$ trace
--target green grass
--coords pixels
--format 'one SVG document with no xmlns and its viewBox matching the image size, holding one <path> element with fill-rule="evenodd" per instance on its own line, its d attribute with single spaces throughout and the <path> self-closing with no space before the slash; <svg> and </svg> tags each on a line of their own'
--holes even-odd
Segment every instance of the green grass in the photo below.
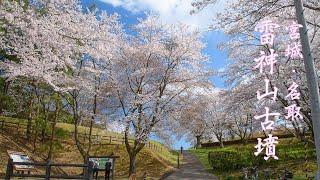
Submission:
<svg viewBox="0 0 320 180">
<path fill-rule="evenodd" d="M 0 122 L 3 121 L 7 122 L 18 123 L 27 124 L 27 121 L 25 119 L 11 118 L 13 117 L 0 116 Z"/>
<path fill-rule="evenodd" d="M 305 163 L 304 158 L 305 151 L 304 147 L 304 143 L 301 143 L 298 139 L 292 138 L 287 138 L 285 139 L 280 139 L 278 144 L 276 148 L 277 155 L 280 159 L 278 161 L 272 160 L 267 161 L 269 162 L 262 161 L 262 164 L 258 162 L 261 175 L 263 170 L 268 167 L 275 171 L 281 172 L 279 170 L 288 169 L 294 173 L 294 179 L 306 179 L 306 172 L 310 178 L 316 171 L 316 164 L 315 149 L 312 145 L 307 146 L 307 152 L 306 150 L 308 156 L 307 163 Z M 238 144 L 240 145 L 233 145 L 227 146 L 223 148 L 218 147 L 210 148 L 190 149 L 190 152 L 195 154 L 203 165 L 208 171 L 213 173 L 217 175 L 222 179 L 226 179 L 230 178 L 239 179 L 241 175 L 241 169 L 227 171 L 226 168 L 220 168 L 224 170 L 212 169 L 208 160 L 208 152 L 216 152 L 219 154 L 226 152 L 233 152 L 233 154 L 238 154 L 239 160 L 235 160 L 241 164 L 247 164 L 247 167 L 252 167 L 252 163 L 249 156 L 255 151 L 254 146 L 257 144 L 250 144 L 244 145 Z M 228 162 L 221 159 L 221 163 L 223 166 L 223 162 Z M 254 161 L 257 157 L 253 157 Z M 245 161 L 240 163 L 239 161 Z M 217 160 L 218 157 L 214 159 Z M 242 158 L 239 157 L 242 156 Z M 227 164 L 224 165 L 227 166 Z"/>
</svg>

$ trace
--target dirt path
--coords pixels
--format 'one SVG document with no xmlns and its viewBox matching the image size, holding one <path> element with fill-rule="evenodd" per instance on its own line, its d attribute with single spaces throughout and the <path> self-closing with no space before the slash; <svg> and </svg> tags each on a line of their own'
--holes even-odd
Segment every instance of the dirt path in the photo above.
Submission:
<svg viewBox="0 0 320 180">
<path fill-rule="evenodd" d="M 181 168 L 169 176 L 170 177 L 164 178 L 167 180 L 178 180 L 183 179 L 188 180 L 186 179 L 195 180 L 218 180 L 218 178 L 211 174 L 207 172 L 200 162 L 196 157 L 196 156 L 186 151 L 184 151 L 183 154 L 183 159 L 184 163 Z"/>
</svg>

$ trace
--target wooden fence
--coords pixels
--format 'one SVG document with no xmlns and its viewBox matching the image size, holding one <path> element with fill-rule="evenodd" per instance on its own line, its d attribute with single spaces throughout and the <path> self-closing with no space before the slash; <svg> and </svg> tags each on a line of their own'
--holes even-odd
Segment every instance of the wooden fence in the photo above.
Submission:
<svg viewBox="0 0 320 180">
<path fill-rule="evenodd" d="M 89 161 L 89 163 L 87 164 L 64 164 L 52 163 L 49 161 L 45 163 L 24 162 L 15 162 L 14 163 L 12 159 L 9 159 L 8 161 L 6 173 L 5 180 L 9 180 L 13 177 L 19 177 L 40 178 L 44 178 L 45 180 L 49 180 L 50 178 L 65 179 L 81 179 L 92 180 L 93 178 L 93 162 Z M 54 175 L 50 172 L 52 167 L 76 167 L 86 169 L 85 173 L 82 175 Z M 14 166 L 17 165 L 21 165 L 37 167 L 45 167 L 45 174 L 33 174 L 27 173 L 29 174 L 19 173 L 14 173 Z"/>
<path fill-rule="evenodd" d="M 14 135 L 24 136 L 26 133 L 27 126 L 25 123 L 17 122 L 10 122 L 3 120 L 1 121 L 0 122 L 0 131 L 5 131 L 13 135 L 16 134 Z M 108 145 L 125 144 L 125 139 L 124 137 L 108 135 L 101 135 L 95 134 L 97 135 L 91 135 L 92 141 L 94 145 Z M 165 148 L 170 151 L 170 149 L 166 147 L 157 145 L 158 144 L 153 143 L 149 140 L 145 145 L 145 147 L 153 151 L 160 152 L 160 153 L 164 151 L 164 147 Z M 89 137 L 88 134 L 84 133 L 78 133 L 78 137 L 83 140 L 83 142 L 87 141 Z M 31 134 L 35 134 L 35 128 L 32 126 L 31 130 Z M 129 139 L 129 143 L 132 144 L 134 143 L 134 139 Z M 72 137 L 74 136 L 74 132 L 70 132 L 70 136 Z M 46 138 L 50 138 L 47 135 Z"/>
</svg>

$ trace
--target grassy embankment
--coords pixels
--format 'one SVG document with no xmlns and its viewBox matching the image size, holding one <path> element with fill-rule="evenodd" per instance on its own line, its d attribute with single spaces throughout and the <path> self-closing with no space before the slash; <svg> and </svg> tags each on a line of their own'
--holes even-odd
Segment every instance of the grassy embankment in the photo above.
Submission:
<svg viewBox="0 0 320 180">
<path fill-rule="evenodd" d="M 171 170 L 176 164 L 177 155 L 165 146 L 155 141 L 151 141 L 151 144 L 158 147 L 158 151 L 145 148 L 138 154 L 137 161 L 137 175 L 140 176 L 146 172 L 148 176 L 158 178 L 165 173 Z M 6 151 L 9 150 L 23 151 L 32 157 L 36 161 L 43 161 L 48 151 L 49 143 L 47 142 L 42 143 L 38 142 L 36 144 L 36 149 L 33 148 L 33 143 L 28 143 L 22 138 L 23 132 L 17 135 L 16 129 L 10 129 L 9 127 L 3 135 L 0 134 L 0 174 L 4 174 L 8 157 Z M 57 130 L 55 136 L 54 147 L 53 162 L 70 163 L 82 163 L 82 158 L 74 143 L 70 132 L 73 132 L 73 125 L 64 123 L 57 123 Z M 113 154 L 121 157 L 116 160 L 116 176 L 121 177 L 126 177 L 128 173 L 129 158 L 125 149 L 125 147 L 120 141 L 112 141 L 112 144 L 100 143 L 96 143 L 92 148 L 91 155 L 109 155 Z M 94 127 L 93 132 L 94 135 L 100 135 L 116 137 L 123 137 L 123 135 L 116 133 L 104 131 Z M 76 174 L 81 172 L 81 169 L 68 168 L 64 168 L 56 171 L 58 173 Z M 22 124 L 26 124 L 26 120 L 24 120 L 0 116 L 0 122 L 3 120 L 7 122 L 19 122 Z M 87 133 L 88 129 L 85 127 L 79 127 L 80 133 Z"/>
<path fill-rule="evenodd" d="M 275 173 L 281 174 L 282 170 L 286 169 L 294 173 L 294 179 L 299 180 L 307 179 L 306 176 L 310 177 L 314 177 L 316 170 L 316 165 L 315 148 L 311 145 L 307 145 L 307 151 L 305 151 L 304 143 L 294 138 L 288 138 L 284 139 L 280 139 L 279 143 L 276 147 L 276 153 L 280 160 L 275 160 L 271 159 L 266 162 L 262 156 L 256 157 L 252 154 L 257 150 L 253 147 L 257 144 L 250 144 L 244 145 L 240 144 L 227 146 L 223 148 L 218 147 L 206 148 L 195 149 L 189 150 L 196 155 L 204 166 L 208 171 L 217 175 L 222 179 L 239 179 L 242 177 L 241 172 L 241 167 L 249 167 L 258 166 L 259 172 L 259 176 L 263 179 L 264 175 L 263 171 L 267 168 L 271 169 Z M 208 158 L 208 154 L 212 151 L 211 162 L 211 166 Z M 305 153 L 307 153 L 307 162 L 305 162 Z M 216 168 L 212 169 L 212 164 Z M 220 159 L 219 156 L 224 158 Z"/>
</svg>

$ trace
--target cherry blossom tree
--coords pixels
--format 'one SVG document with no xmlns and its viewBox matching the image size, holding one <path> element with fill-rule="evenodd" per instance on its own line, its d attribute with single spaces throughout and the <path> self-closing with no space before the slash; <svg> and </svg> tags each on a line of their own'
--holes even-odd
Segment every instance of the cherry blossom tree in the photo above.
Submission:
<svg viewBox="0 0 320 180">
<path fill-rule="evenodd" d="M 1 68 L 5 71 L 4 77 L 9 81 L 13 80 L 20 77 L 28 78 L 32 86 L 30 94 L 35 94 L 34 91 L 39 82 L 44 82 L 51 86 L 58 92 L 59 80 L 65 78 L 64 71 L 73 66 L 72 55 L 73 57 L 77 46 L 76 41 L 63 34 L 73 29 L 64 20 L 68 18 L 57 17 L 64 12 L 59 12 L 58 6 L 63 4 L 58 4 L 52 1 L 47 3 L 48 10 L 43 13 L 37 10 L 43 8 L 36 4 L 32 5 L 24 4 L 24 2 L 19 3 L 15 1 L 3 1 L 1 7 L 0 14 L 4 14 L 4 26 L 5 32 L 3 36 L 1 36 L 0 45 L 1 49 L 5 50 L 6 54 L 17 57 L 17 61 L 12 61 L 11 59 L 7 59 L 0 64 Z M 32 95 L 30 99 L 29 106 L 30 112 L 28 118 L 27 136 L 29 140 L 31 122 L 32 107 L 35 96 Z M 73 7 L 69 5 L 69 9 L 72 9 Z"/>
<path fill-rule="evenodd" d="M 226 110 L 226 105 L 225 107 L 224 102 L 226 95 L 226 91 L 222 90 L 217 90 L 210 93 L 210 96 L 206 97 L 208 98 L 210 102 L 207 107 L 206 110 L 206 116 L 205 120 L 208 128 L 208 132 L 206 133 L 213 134 L 216 139 L 219 143 L 220 141 L 220 146 L 223 147 L 223 143 L 226 139 L 228 134 L 228 123 L 229 119 L 227 117 L 228 113 Z"/>
<path fill-rule="evenodd" d="M 252 138 L 253 134 L 257 132 L 258 127 L 260 127 L 260 123 L 259 123 L 253 119 L 253 113 L 254 115 L 256 111 L 255 104 L 251 101 L 239 101 L 239 96 L 243 95 L 237 91 L 241 91 L 243 90 L 239 87 L 241 86 L 237 86 L 232 89 L 228 91 L 228 92 L 224 98 L 225 109 L 228 113 L 226 117 L 228 119 L 227 124 L 228 129 L 241 140 L 244 144 L 246 143 L 248 139 Z"/>
<path fill-rule="evenodd" d="M 130 159 L 130 164 L 129 175 L 135 174 L 135 166 L 136 156 L 144 146 L 152 132 L 160 126 L 170 126 L 170 114 L 174 112 L 179 106 L 180 95 L 188 89 L 196 85 L 206 81 L 207 71 L 202 67 L 207 58 L 200 51 L 205 47 L 200 40 L 201 34 L 197 31 L 192 31 L 188 26 L 180 24 L 176 25 L 167 25 L 160 22 L 158 17 L 150 15 L 145 19 L 141 19 L 138 24 L 134 26 L 135 36 L 128 35 L 119 49 L 119 55 L 112 68 L 111 76 L 112 80 L 111 84 L 113 97 L 109 101 L 115 104 L 114 109 L 119 114 L 118 119 L 122 121 L 125 126 L 125 143 Z M 133 144 L 129 144 L 129 136 L 133 136 L 135 140 Z"/>
<path fill-rule="evenodd" d="M 0 64 L 0 68 L 4 71 L 4 77 L 9 81 L 23 77 L 29 79 L 35 90 L 38 83 L 46 83 L 57 94 L 65 97 L 66 102 L 72 105 L 72 109 L 75 127 L 75 138 L 76 144 L 85 161 L 86 161 L 90 150 L 91 144 L 90 140 L 86 151 L 79 142 L 77 129 L 79 122 L 80 112 L 85 112 L 79 108 L 78 100 L 80 93 L 83 98 L 91 96 L 92 106 L 90 107 L 92 120 L 90 126 L 90 134 L 92 131 L 92 125 L 97 112 L 97 98 L 99 90 L 99 84 L 107 79 L 105 70 L 110 63 L 115 46 L 116 39 L 123 28 L 119 25 L 117 15 L 110 16 L 105 12 L 98 14 L 94 11 L 88 11 L 84 14 L 82 8 L 77 0 L 67 1 L 60 1 L 56 0 L 44 1 L 40 0 L 38 1 L 33 1 L 26 5 L 22 2 L 10 1 L 3 1 L 0 10 L 0 14 L 4 16 L 4 27 L 5 31 L 4 35 L 0 37 L 0 47 L 8 55 L 17 57 L 17 62 L 7 58 Z M 52 129 L 54 131 L 57 118 L 54 118 Z M 30 98 L 30 106 L 32 106 L 34 98 Z M 31 117 L 28 122 L 30 130 Z M 56 109 L 57 115 L 60 110 Z M 58 108 L 59 100 L 56 105 Z M 84 105 L 88 109 L 88 106 Z"/>
<path fill-rule="evenodd" d="M 208 106 L 211 102 L 210 103 L 211 98 L 209 97 L 207 92 L 212 89 L 208 87 L 197 87 L 192 90 L 190 90 L 184 95 L 186 96 L 185 100 L 184 105 L 182 105 L 180 110 L 175 114 L 175 118 L 178 119 L 178 126 L 175 130 L 183 135 L 187 137 L 187 139 L 194 143 L 195 147 L 197 148 L 201 147 L 201 141 L 205 132 L 207 131 L 207 125 L 206 121 L 207 117 Z"/>
</svg>

